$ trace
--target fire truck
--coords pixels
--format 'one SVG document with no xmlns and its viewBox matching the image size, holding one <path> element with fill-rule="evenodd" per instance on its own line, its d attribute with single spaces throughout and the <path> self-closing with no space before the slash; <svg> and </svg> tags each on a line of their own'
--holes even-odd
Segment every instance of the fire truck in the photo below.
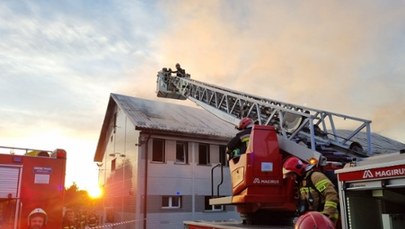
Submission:
<svg viewBox="0 0 405 229">
<path fill-rule="evenodd" d="M 66 164 L 66 151 L 62 149 L 57 149 L 53 151 L 0 146 L 0 229 L 13 229 L 26 228 L 28 224 L 28 216 L 33 209 L 42 208 L 47 214 L 47 228 L 62 228 L 62 220 L 64 196 L 64 188 Z"/>
<path fill-rule="evenodd" d="M 405 160 L 397 160 L 395 164 L 380 163 L 376 160 L 372 160 L 371 121 L 342 114 L 292 104 L 256 96 L 222 87 L 191 79 L 189 74 L 175 77 L 170 69 L 164 68 L 157 74 L 157 97 L 184 100 L 188 99 L 227 122 L 237 125 L 242 118 L 249 117 L 256 121 L 252 131 L 246 152 L 240 156 L 229 161 L 229 168 L 231 176 L 232 196 L 221 197 L 218 190 L 209 203 L 213 205 L 235 205 L 243 221 L 239 222 L 203 222 L 185 221 L 185 228 L 191 229 L 242 228 L 292 228 L 292 221 L 296 208 L 296 185 L 293 178 L 283 179 L 282 172 L 283 160 L 292 155 L 314 165 L 332 179 L 337 177 L 343 228 L 348 229 L 371 228 L 377 225 L 382 225 L 378 228 L 400 228 L 395 224 L 405 217 L 405 200 L 404 192 L 405 182 Z M 368 221 L 369 207 L 376 207 L 373 216 L 386 212 L 383 218 L 374 217 L 375 221 Z M 362 205 L 362 201 L 373 199 L 372 204 Z M 351 126 L 353 130 L 339 131 L 347 126 Z M 368 194 L 368 199 L 359 197 Z M 365 140 L 361 145 L 357 139 Z M 400 154 L 397 156 L 403 159 L 404 155 Z M 384 177 L 380 174 L 391 174 Z M 251 224 L 261 224 L 256 226 Z"/>
</svg>

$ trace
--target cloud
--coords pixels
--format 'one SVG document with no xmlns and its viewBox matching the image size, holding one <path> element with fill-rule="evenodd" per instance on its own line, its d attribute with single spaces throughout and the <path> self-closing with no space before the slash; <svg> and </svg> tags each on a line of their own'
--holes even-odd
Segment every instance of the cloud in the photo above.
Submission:
<svg viewBox="0 0 405 229">
<path fill-rule="evenodd" d="M 23 7 L 17 4 L 9 4 L 0 4 L 2 40 L 0 47 L 0 68 L 2 72 L 0 89 L 4 94 L 0 100 L 2 105 L 0 111 L 7 120 L 15 120 L 15 122 L 8 121 L 0 124 L 4 128 L 11 129 L 15 128 L 19 129 L 29 123 L 33 131 L 45 121 L 52 128 L 63 128 L 67 131 L 80 130 L 81 134 L 94 131 L 100 125 L 110 93 L 119 89 L 127 79 L 124 74 L 130 72 L 136 62 L 142 62 L 145 57 L 143 47 L 138 42 L 146 39 L 140 28 L 134 32 L 129 28 L 125 28 L 112 16 L 104 16 L 90 9 L 87 16 L 84 9 L 76 11 L 69 11 L 69 7 L 78 8 L 78 4 L 59 7 L 46 5 L 28 4 Z M 91 9 L 100 8 L 99 4 Z M 95 21 L 91 16 L 98 17 Z"/>
</svg>

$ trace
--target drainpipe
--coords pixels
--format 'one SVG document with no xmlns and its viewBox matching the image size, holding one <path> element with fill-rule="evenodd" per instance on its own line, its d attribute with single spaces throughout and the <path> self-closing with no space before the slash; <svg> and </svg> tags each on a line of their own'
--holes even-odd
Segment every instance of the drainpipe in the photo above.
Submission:
<svg viewBox="0 0 405 229">
<path fill-rule="evenodd" d="M 144 182 L 144 198 L 143 202 L 144 206 L 144 216 L 143 225 L 143 229 L 146 229 L 147 223 L 147 197 L 148 173 L 148 142 L 150 138 L 151 135 L 149 134 L 146 140 L 146 142 L 140 144 L 145 144 L 145 165 Z"/>
</svg>

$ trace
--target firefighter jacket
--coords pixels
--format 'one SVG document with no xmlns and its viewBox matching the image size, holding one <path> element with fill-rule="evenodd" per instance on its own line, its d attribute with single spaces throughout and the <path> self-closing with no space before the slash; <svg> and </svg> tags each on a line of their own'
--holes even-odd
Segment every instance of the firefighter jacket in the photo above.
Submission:
<svg viewBox="0 0 405 229">
<path fill-rule="evenodd" d="M 321 172 L 309 170 L 305 175 L 304 178 L 300 183 L 300 189 L 299 187 L 300 195 L 300 213 L 303 213 L 307 211 L 319 211 L 326 215 L 335 223 L 336 223 L 339 216 L 338 209 L 338 205 L 339 201 L 337 192 L 333 184 L 327 176 Z"/>
<path fill-rule="evenodd" d="M 248 129 L 244 129 L 237 133 L 235 137 L 234 137 L 228 142 L 227 147 L 227 152 L 230 156 L 229 160 L 230 159 L 236 156 L 241 156 L 239 155 L 244 154 L 247 148 L 252 128 L 246 128 Z"/>
</svg>

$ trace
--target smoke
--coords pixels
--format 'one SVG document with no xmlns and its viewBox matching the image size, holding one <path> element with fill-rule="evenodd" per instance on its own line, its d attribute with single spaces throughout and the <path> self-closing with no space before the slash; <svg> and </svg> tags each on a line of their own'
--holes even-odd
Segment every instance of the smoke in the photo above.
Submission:
<svg viewBox="0 0 405 229">
<path fill-rule="evenodd" d="M 373 118 L 374 123 L 387 123 L 379 113 L 387 109 L 392 110 L 398 105 L 389 101 L 393 98 L 372 90 L 387 85 L 385 75 L 394 68 L 396 72 L 390 80 L 397 87 L 401 87 L 396 83 L 404 83 L 401 76 L 405 73 L 403 67 L 405 60 L 401 52 L 404 48 L 395 49 L 392 42 L 404 36 L 403 30 L 405 18 L 403 2 L 396 5 L 382 2 L 365 2 L 317 1 L 303 2 L 234 1 L 230 2 L 216 1 L 163 1 L 160 6 L 167 21 L 167 28 L 160 38 L 158 44 L 159 62 L 173 65 L 178 61 L 193 78 L 222 86 L 273 99 L 350 115 L 355 115 L 367 119 Z M 375 131 L 381 131 L 389 127 L 384 124 L 376 124 Z M 401 112 L 395 118 L 399 121 Z M 394 57 L 400 57 L 392 63 Z M 405 92 L 399 92 L 403 98 Z"/>
</svg>

